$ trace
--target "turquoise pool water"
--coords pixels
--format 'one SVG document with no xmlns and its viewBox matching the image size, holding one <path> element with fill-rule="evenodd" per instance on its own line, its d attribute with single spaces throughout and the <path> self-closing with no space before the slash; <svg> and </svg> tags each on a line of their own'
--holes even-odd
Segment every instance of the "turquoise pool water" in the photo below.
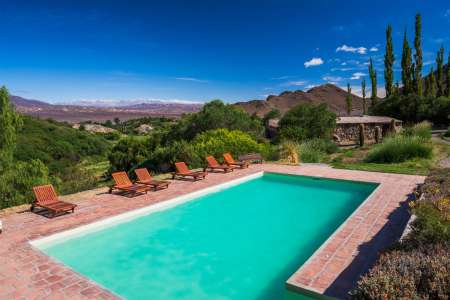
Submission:
<svg viewBox="0 0 450 300">
<path fill-rule="evenodd" d="M 376 188 L 376 184 L 361 183 L 266 173 L 261 177 L 196 199 L 166 210 L 157 212 L 111 227 L 67 240 L 61 243 L 41 248 L 44 252 L 115 293 L 127 299 L 198 299 L 218 300 L 227 299 L 246 300 L 253 299 L 264 300 L 283 299 L 285 295 L 285 282 L 363 201 Z"/>
</svg>

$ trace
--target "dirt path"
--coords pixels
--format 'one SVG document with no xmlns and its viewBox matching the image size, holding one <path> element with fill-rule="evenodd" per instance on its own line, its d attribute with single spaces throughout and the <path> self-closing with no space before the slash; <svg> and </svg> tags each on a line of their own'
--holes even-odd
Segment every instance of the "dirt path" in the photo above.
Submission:
<svg viewBox="0 0 450 300">
<path fill-rule="evenodd" d="M 441 168 L 450 168 L 450 156 L 447 155 L 446 157 L 442 159 L 438 162 L 438 166 Z M 441 143 L 448 145 L 450 145 L 450 141 L 442 139 L 438 134 L 433 134 L 432 139 L 434 142 Z"/>
</svg>

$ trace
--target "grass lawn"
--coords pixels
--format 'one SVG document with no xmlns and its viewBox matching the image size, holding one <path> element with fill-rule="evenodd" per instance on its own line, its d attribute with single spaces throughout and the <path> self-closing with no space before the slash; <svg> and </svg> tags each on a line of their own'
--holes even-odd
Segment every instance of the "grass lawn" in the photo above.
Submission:
<svg viewBox="0 0 450 300">
<path fill-rule="evenodd" d="M 428 175 L 431 169 L 438 167 L 440 161 L 450 156 L 450 146 L 437 141 L 433 141 L 433 157 L 430 159 L 414 159 L 399 163 L 370 163 L 364 162 L 364 160 L 371 147 L 358 148 L 341 152 L 330 157 L 330 163 L 334 168 L 343 169 L 359 170 L 377 172 L 423 175 Z"/>
</svg>

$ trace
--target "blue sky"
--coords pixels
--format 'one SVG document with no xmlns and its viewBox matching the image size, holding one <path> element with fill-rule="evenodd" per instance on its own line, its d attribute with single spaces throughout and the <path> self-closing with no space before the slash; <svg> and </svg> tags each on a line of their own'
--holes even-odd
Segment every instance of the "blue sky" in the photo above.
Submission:
<svg viewBox="0 0 450 300">
<path fill-rule="evenodd" d="M 415 12 L 422 13 L 424 61 L 426 71 L 434 64 L 435 54 L 441 44 L 450 51 L 450 2 L 441 0 L 377 1 L 194 1 L 143 1 L 82 0 L 74 1 L 0 0 L 1 9 L 0 84 L 8 87 L 13 94 L 51 102 L 109 101 L 120 100 L 130 101 L 155 99 L 197 101 L 207 101 L 218 97 L 229 102 L 263 98 L 269 94 L 277 94 L 285 90 L 307 89 L 330 81 L 344 87 L 349 81 L 357 93 L 362 79 L 367 73 L 367 62 L 370 56 L 375 60 L 381 89 L 383 82 L 383 58 L 385 43 L 385 29 L 388 22 L 393 25 L 397 70 L 399 66 L 403 30 L 407 27 L 410 43 L 413 41 Z M 401 76 L 396 71 L 396 80 Z"/>
</svg>

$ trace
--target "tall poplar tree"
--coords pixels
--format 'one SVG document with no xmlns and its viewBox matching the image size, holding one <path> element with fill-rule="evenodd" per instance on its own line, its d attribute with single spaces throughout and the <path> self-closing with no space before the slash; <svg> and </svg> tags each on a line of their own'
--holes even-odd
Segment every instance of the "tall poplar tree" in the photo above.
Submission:
<svg viewBox="0 0 450 300">
<path fill-rule="evenodd" d="M 405 29 L 403 44 L 402 59 L 401 63 L 402 71 L 402 76 L 403 88 L 404 94 L 408 94 L 412 92 L 412 72 L 411 72 L 413 68 L 412 65 L 412 54 L 411 49 L 407 40 L 407 33 Z"/>
<path fill-rule="evenodd" d="M 421 15 L 416 13 L 415 24 L 415 38 L 414 42 L 415 52 L 414 58 L 415 62 L 414 75 L 414 86 L 415 84 L 414 90 L 418 96 L 422 96 L 423 94 L 422 72 L 423 64 L 423 57 L 421 45 Z"/>
<path fill-rule="evenodd" d="M 431 68 L 429 76 L 429 90 L 428 95 L 431 97 L 435 98 L 437 95 L 437 85 L 435 73 L 433 68 Z"/>
<path fill-rule="evenodd" d="M 346 99 L 347 109 L 347 113 L 350 117 L 352 110 L 352 105 L 353 97 L 352 97 L 350 84 L 348 82 L 347 87 L 347 95 Z"/>
<path fill-rule="evenodd" d="M 2 168 L 4 168 L 12 162 L 13 155 L 16 143 L 16 129 L 22 125 L 22 121 L 19 115 L 16 113 L 14 108 L 10 102 L 8 90 L 4 87 L 1 87 L 0 90 L 0 172 L 2 172 Z"/>
<path fill-rule="evenodd" d="M 370 58 L 369 65 L 369 74 L 371 82 L 371 105 L 374 106 L 377 102 L 377 73 L 375 69 L 374 68 L 372 58 Z"/>
<path fill-rule="evenodd" d="M 362 96 L 363 102 L 363 115 L 367 114 L 366 99 L 366 82 L 364 77 L 361 83 Z"/>
<path fill-rule="evenodd" d="M 447 65 L 446 80 L 446 84 L 447 92 L 446 94 L 447 98 L 450 98 L 450 51 L 448 55 Z"/>
<path fill-rule="evenodd" d="M 437 96 L 441 96 L 445 94 L 444 87 L 444 81 L 443 83 L 444 77 L 444 49 L 442 45 L 441 47 L 437 53 L 436 61 L 437 67 L 437 74 L 436 78 L 437 90 Z"/>
<path fill-rule="evenodd" d="M 393 67 L 395 59 L 393 47 L 392 36 L 392 26 L 390 25 L 389 24 L 386 30 L 386 48 L 385 52 L 384 63 L 385 67 L 384 72 L 385 83 L 386 97 L 390 97 L 393 93 L 393 84 L 394 78 Z"/>
</svg>

